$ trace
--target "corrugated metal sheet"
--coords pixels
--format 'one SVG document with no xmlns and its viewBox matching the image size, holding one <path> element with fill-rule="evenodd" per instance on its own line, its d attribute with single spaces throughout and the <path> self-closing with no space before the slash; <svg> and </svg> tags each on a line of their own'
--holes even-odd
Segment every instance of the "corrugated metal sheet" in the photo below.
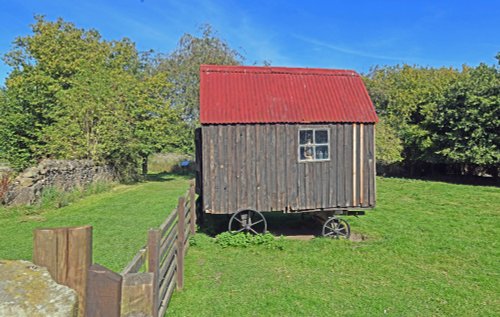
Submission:
<svg viewBox="0 0 500 317">
<path fill-rule="evenodd" d="M 350 70 L 338 70 L 303 68 L 201 65 L 200 70 L 200 120 L 202 124 L 263 123 L 304 123 L 337 122 L 371 123 L 379 121 L 361 77 L 355 72 Z"/>
</svg>

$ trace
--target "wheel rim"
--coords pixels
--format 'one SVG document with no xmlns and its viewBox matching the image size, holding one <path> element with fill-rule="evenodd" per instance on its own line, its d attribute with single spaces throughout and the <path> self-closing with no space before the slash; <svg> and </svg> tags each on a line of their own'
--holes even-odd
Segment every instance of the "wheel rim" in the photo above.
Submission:
<svg viewBox="0 0 500 317">
<path fill-rule="evenodd" d="M 323 226 L 323 229 L 322 234 L 324 237 L 337 238 L 349 238 L 350 234 L 350 227 L 348 223 L 344 220 L 336 218 L 337 217 L 332 217 L 327 220 Z"/>
<path fill-rule="evenodd" d="M 246 232 L 255 234 L 266 233 L 267 229 L 267 223 L 264 216 L 260 212 L 252 210 L 243 210 L 233 214 L 229 222 L 228 230 L 233 233 Z"/>
</svg>

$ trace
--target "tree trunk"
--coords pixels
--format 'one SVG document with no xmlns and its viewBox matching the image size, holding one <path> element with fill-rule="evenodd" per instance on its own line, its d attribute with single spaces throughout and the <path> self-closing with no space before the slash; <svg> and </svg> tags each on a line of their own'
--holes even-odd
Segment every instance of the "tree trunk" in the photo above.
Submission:
<svg viewBox="0 0 500 317">
<path fill-rule="evenodd" d="M 148 157 L 149 156 L 146 155 L 142 156 L 142 175 L 145 176 L 147 175 L 148 171 Z"/>
</svg>

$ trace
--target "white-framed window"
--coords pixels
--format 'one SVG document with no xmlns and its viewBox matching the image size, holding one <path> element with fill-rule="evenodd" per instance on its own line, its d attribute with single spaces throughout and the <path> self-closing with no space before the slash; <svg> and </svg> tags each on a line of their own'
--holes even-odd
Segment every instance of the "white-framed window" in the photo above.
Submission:
<svg viewBox="0 0 500 317">
<path fill-rule="evenodd" d="M 330 159 L 330 147 L 329 128 L 304 128 L 299 130 L 298 139 L 298 156 L 299 162 L 303 162 L 326 161 Z"/>
</svg>

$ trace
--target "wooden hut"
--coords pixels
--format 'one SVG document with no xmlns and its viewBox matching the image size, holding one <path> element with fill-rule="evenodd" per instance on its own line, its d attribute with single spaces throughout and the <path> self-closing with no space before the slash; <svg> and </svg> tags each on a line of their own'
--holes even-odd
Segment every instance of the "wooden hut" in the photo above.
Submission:
<svg viewBox="0 0 500 317">
<path fill-rule="evenodd" d="M 355 71 L 304 68 L 230 66 L 203 65 L 200 69 L 200 116 L 201 128 L 196 131 L 197 191 L 201 198 L 202 212 L 216 214 L 233 214 L 236 222 L 254 217 L 265 219 L 261 212 L 329 212 L 333 215 L 359 211 L 375 206 L 375 124 L 378 119 L 361 77 Z"/>
</svg>

